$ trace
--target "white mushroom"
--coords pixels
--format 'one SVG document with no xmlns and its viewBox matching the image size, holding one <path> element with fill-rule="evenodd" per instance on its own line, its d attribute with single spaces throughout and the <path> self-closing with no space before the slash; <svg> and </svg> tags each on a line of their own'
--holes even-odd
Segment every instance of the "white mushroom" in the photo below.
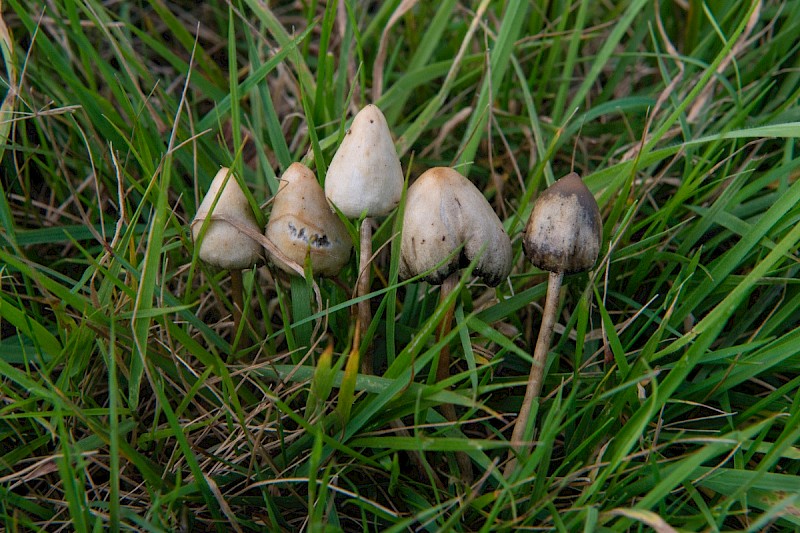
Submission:
<svg viewBox="0 0 800 533">
<path fill-rule="evenodd" d="M 349 218 L 355 219 L 365 212 L 367 217 L 385 216 L 398 205 L 401 197 L 404 179 L 401 166 L 386 119 L 378 107 L 374 105 L 368 105 L 357 114 L 335 154 L 328 169 L 325 181 L 325 192 L 327 199 Z"/>
<path fill-rule="evenodd" d="M 224 269 L 239 270 L 250 268 L 261 260 L 261 245 L 227 222 L 220 220 L 210 220 L 200 242 L 199 257 L 208 264 Z M 211 214 L 232 219 L 246 226 L 250 226 L 260 233 L 255 216 L 246 198 L 235 177 L 228 168 L 222 166 L 213 180 L 208 192 L 203 199 L 191 224 L 193 240 L 197 242 L 204 220 Z"/>
<path fill-rule="evenodd" d="M 294 163 L 287 168 L 281 179 L 279 189 L 275 197 L 266 231 L 267 238 L 274 243 L 284 255 L 302 267 L 307 256 L 309 256 L 313 273 L 324 276 L 332 276 L 339 272 L 349 258 L 352 246 L 346 227 L 329 208 L 322 188 L 311 170 L 301 163 Z M 283 270 L 291 274 L 297 274 L 284 261 L 270 253 L 271 260 Z"/>
<path fill-rule="evenodd" d="M 200 240 L 198 255 L 200 259 L 213 266 L 229 270 L 231 277 L 231 290 L 233 299 L 234 339 L 239 331 L 244 305 L 242 275 L 242 270 L 251 268 L 261 261 L 262 256 L 260 244 L 235 227 L 234 223 L 259 235 L 260 231 L 255 216 L 245 195 L 229 168 L 222 167 L 216 175 L 191 224 L 192 236 L 196 244 Z M 223 217 L 227 220 L 219 220 L 212 217 Z M 204 223 L 211 215 L 212 219 Z"/>
<path fill-rule="evenodd" d="M 400 277 L 407 278 L 424 274 L 423 280 L 433 284 L 441 284 L 440 299 L 444 302 L 458 283 L 457 270 L 477 260 L 473 271 L 491 286 L 496 286 L 509 275 L 512 264 L 511 242 L 498 217 L 482 193 L 466 178 L 452 168 L 436 167 L 425 172 L 409 188 L 406 199 L 401 246 Z M 449 377 L 450 355 L 449 346 L 445 345 L 440 352 L 436 372 L 438 381 Z M 463 480 L 468 483 L 473 479 L 471 461 L 465 453 L 456 454 Z M 444 337 L 450 329 L 454 310 L 449 307 L 439 328 L 438 340 Z M 450 421 L 458 420 L 453 404 L 441 404 L 442 413 Z"/>
<path fill-rule="evenodd" d="M 372 255 L 372 217 L 385 216 L 400 203 L 404 181 L 401 165 L 385 117 L 376 105 L 367 105 L 355 117 L 330 164 L 325 181 L 325 194 L 329 202 L 349 218 L 354 219 L 366 215 L 359 229 L 360 246 L 359 251 L 359 272 L 356 287 L 356 297 L 368 294 L 370 286 L 370 259 Z M 369 299 L 358 302 L 357 313 L 357 324 L 364 339 L 371 320 L 371 311 Z M 366 349 L 361 367 L 364 373 L 372 373 L 371 351 Z"/>
<path fill-rule="evenodd" d="M 436 167 L 424 172 L 408 190 L 404 217 L 401 250 L 400 275 L 407 278 L 431 271 L 422 278 L 432 284 L 440 284 L 449 276 L 478 257 L 474 272 L 491 286 L 496 286 L 509 275 L 512 264 L 512 253 L 510 240 L 495 212 L 481 192 L 466 178 L 452 168 Z"/>
</svg>

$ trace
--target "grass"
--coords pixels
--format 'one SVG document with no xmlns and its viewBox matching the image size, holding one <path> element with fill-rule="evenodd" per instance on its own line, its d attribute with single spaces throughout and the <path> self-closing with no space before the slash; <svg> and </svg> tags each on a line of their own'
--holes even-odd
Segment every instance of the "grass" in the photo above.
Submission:
<svg viewBox="0 0 800 533">
<path fill-rule="evenodd" d="M 6 530 L 464 531 L 579 530 L 793 531 L 800 527 L 800 255 L 800 54 L 798 1 L 455 2 L 284 2 L 272 7 L 261 0 L 109 3 L 96 0 L 4 1 L 0 10 L 0 288 L 0 520 Z M 348 362 L 353 346 L 357 257 L 333 280 L 291 280 L 266 264 L 244 273 L 246 313 L 240 332 L 233 329 L 229 276 L 197 261 L 188 224 L 220 165 L 236 168 L 263 225 L 281 173 L 295 160 L 309 164 L 321 179 L 353 113 L 369 102 L 378 104 L 389 120 L 409 180 L 435 165 L 455 166 L 484 192 L 512 237 L 516 266 L 507 282 L 490 289 L 463 272 L 460 288 L 441 303 L 437 287 L 398 278 L 400 213 L 379 221 L 373 244 L 372 320 L 365 339 L 373 348 L 379 375 L 362 375 Z M 541 189 L 573 169 L 583 176 L 604 214 L 604 244 L 595 270 L 566 278 L 543 391 L 531 417 L 534 446 L 508 478 L 502 475 L 539 325 L 547 275 L 526 263 L 519 234 Z M 452 378 L 435 382 L 436 359 L 445 344 L 453 354 Z M 469 455 L 476 478 L 467 484 L 458 470 L 457 452 Z M 442 339 L 435 333 L 449 305 L 455 305 L 455 325 Z M 455 404 L 460 420 L 452 425 L 439 412 L 442 404 Z"/>
</svg>

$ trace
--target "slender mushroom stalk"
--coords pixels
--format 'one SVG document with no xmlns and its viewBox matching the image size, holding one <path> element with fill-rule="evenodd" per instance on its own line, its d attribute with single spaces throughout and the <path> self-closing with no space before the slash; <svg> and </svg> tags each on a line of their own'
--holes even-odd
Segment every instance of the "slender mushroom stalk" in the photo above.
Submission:
<svg viewBox="0 0 800 533">
<path fill-rule="evenodd" d="M 371 278 L 370 259 L 372 255 L 372 220 L 369 216 L 362 221 L 359 231 L 359 265 L 356 286 L 356 296 L 359 297 L 369 293 L 371 282 Z M 358 301 L 357 307 L 358 327 L 362 338 L 366 338 L 367 330 L 372 319 L 371 310 L 371 305 L 369 300 Z M 368 347 L 364 353 L 361 365 L 362 372 L 366 374 L 372 374 L 374 371 L 374 364 L 372 360 L 372 352 Z"/>
<path fill-rule="evenodd" d="M 542 321 L 533 356 L 533 361 L 523 402 L 512 433 L 511 442 L 517 454 L 529 450 L 530 446 L 523 443 L 533 402 L 539 397 L 542 389 L 546 360 L 556 319 L 560 289 L 564 275 L 586 271 L 593 267 L 598 258 L 602 237 L 602 223 L 599 208 L 593 196 L 577 174 L 573 172 L 559 180 L 543 192 L 536 202 L 527 224 L 523 240 L 525 254 L 534 266 L 549 272 L 547 292 Z M 516 461 L 513 457 L 506 466 L 505 472 L 506 478 L 512 473 L 516 465 Z"/>
<path fill-rule="evenodd" d="M 356 297 L 368 294 L 370 285 L 370 259 L 372 255 L 372 217 L 385 216 L 398 205 L 402 194 L 403 173 L 386 120 L 379 108 L 369 104 L 357 114 L 332 160 L 325 181 L 325 194 L 328 200 L 348 218 L 353 219 L 366 215 L 359 229 L 360 253 Z M 366 300 L 358 304 L 358 321 L 363 339 L 371 321 L 370 303 Z M 364 373 L 373 373 L 370 349 L 364 352 L 361 368 Z"/>
<path fill-rule="evenodd" d="M 436 376 L 437 381 L 441 381 L 450 377 L 450 349 L 449 344 L 443 347 L 440 353 L 439 360 L 437 365 Z M 440 287 L 440 303 L 444 303 L 457 286 L 459 280 L 457 271 L 446 278 Z M 452 305 L 448 307 L 437 332 L 437 341 L 443 339 L 450 332 L 452 324 L 454 312 L 454 308 Z M 457 418 L 453 404 L 442 404 L 442 410 L 448 420 L 454 422 Z"/>
<path fill-rule="evenodd" d="M 257 221 L 245 195 L 231 171 L 223 166 L 215 176 L 209 189 L 199 206 L 191 225 L 193 240 L 199 243 L 199 256 L 201 260 L 215 267 L 229 270 L 231 275 L 232 297 L 234 304 L 233 314 L 234 322 L 234 337 L 240 327 L 243 310 L 242 270 L 251 268 L 261 260 L 261 245 L 227 222 L 220 220 L 210 220 L 204 223 L 205 219 L 213 215 L 223 216 L 254 230 L 258 231 Z M 207 227 L 201 236 L 201 230 Z"/>
<path fill-rule="evenodd" d="M 422 279 L 432 284 L 441 285 L 440 294 L 441 301 L 445 301 L 458 284 L 458 270 L 477 258 L 474 272 L 490 286 L 496 286 L 509 275 L 512 264 L 512 254 L 510 240 L 496 214 L 481 192 L 468 180 L 454 169 L 437 166 L 423 173 L 408 190 L 403 225 L 401 246 L 400 277 L 407 278 L 426 273 Z M 449 377 L 450 355 L 449 347 L 445 346 L 440 353 L 436 373 L 438 381 Z M 468 480 L 472 477 L 471 462 L 466 454 L 460 452 L 457 456 L 463 479 Z M 446 336 L 451 327 L 453 312 L 452 306 L 447 311 L 438 331 L 439 341 Z M 453 423 L 458 419 L 453 404 L 442 404 L 441 408 L 444 417 Z"/>
</svg>

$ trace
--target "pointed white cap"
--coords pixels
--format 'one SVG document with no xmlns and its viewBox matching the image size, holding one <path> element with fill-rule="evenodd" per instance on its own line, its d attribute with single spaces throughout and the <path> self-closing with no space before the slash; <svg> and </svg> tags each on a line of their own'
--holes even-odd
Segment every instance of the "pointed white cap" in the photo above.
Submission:
<svg viewBox="0 0 800 533">
<path fill-rule="evenodd" d="M 261 257 L 261 245 L 239 231 L 226 221 L 210 220 L 200 244 L 199 257 L 208 264 L 221 268 L 233 270 L 247 269 L 258 263 Z M 252 228 L 258 233 L 260 233 L 254 214 L 246 198 L 235 177 L 228 168 L 222 167 L 216 175 L 206 195 L 199 206 L 191 225 L 193 240 L 197 241 L 204 219 L 209 216 L 209 211 L 216 197 L 220 196 L 213 210 L 213 215 L 222 215 Z"/>
<path fill-rule="evenodd" d="M 332 160 L 325 181 L 325 194 L 328 200 L 349 218 L 358 218 L 364 210 L 369 217 L 386 215 L 399 204 L 404 181 L 401 165 L 384 115 L 376 105 L 368 105 L 357 114 Z"/>
<path fill-rule="evenodd" d="M 409 278 L 430 270 L 450 256 L 450 260 L 422 279 L 433 284 L 440 284 L 451 274 L 460 268 L 466 266 L 480 254 L 474 272 L 490 286 L 496 286 L 509 275 L 512 265 L 512 253 L 510 240 L 495 212 L 483 195 L 469 180 L 452 168 L 436 167 L 424 172 L 408 190 L 404 216 L 401 249 L 400 274 L 403 278 Z M 460 247 L 460 252 L 453 254 Z"/>
<path fill-rule="evenodd" d="M 303 267 L 307 254 L 310 255 L 312 270 L 315 275 L 330 276 L 337 274 L 349 259 L 352 245 L 345 227 L 327 203 L 323 190 L 312 171 L 307 167 L 299 163 L 292 163 L 283 174 L 266 229 L 266 236 L 291 260 Z M 277 257 L 271 254 L 271 260 L 283 270 L 291 274 L 297 273 Z"/>
</svg>

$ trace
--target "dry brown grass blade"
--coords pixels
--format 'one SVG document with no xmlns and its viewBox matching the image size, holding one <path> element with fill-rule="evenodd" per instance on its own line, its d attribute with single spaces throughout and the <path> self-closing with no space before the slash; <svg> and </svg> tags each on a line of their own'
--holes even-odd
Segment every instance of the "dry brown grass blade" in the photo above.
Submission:
<svg viewBox="0 0 800 533">
<path fill-rule="evenodd" d="M 203 475 L 211 491 L 224 514 L 228 518 L 230 527 L 238 533 L 242 533 L 242 529 L 239 527 L 237 517 L 230 507 L 215 481 L 209 475 Z"/>
<path fill-rule="evenodd" d="M 250 228 L 243 224 L 224 215 L 219 215 L 215 214 L 211 216 L 211 220 L 218 220 L 226 222 L 261 245 L 264 248 L 274 255 L 291 268 L 296 274 L 305 279 L 305 274 L 302 267 L 282 253 L 276 245 L 264 235 Z M 317 304 L 319 309 L 323 309 L 321 295 L 317 283 L 312 279 L 311 281 Z M 198 223 L 202 223 L 204 218 L 194 220 Z"/>
<path fill-rule="evenodd" d="M 721 76 L 730 64 L 746 47 L 750 36 L 759 20 L 763 3 L 759 0 L 748 21 L 744 30 L 728 55 L 724 58 L 716 69 L 716 73 Z M 712 78 L 700 94 L 691 108 L 687 116 L 687 121 L 691 123 L 697 121 L 701 113 L 707 109 L 708 102 L 716 86 Z"/>
<path fill-rule="evenodd" d="M 650 131 L 653 120 L 658 115 L 664 104 L 675 92 L 678 86 L 683 80 L 685 69 L 683 62 L 678 51 L 671 41 L 664 27 L 662 18 L 659 13 L 659 2 L 656 2 L 656 25 L 667 53 L 673 60 L 679 71 L 659 95 L 654 106 L 649 110 L 643 137 L 640 142 L 636 143 L 622 155 L 620 161 L 626 161 L 634 159 L 639 153 L 642 147 L 646 145 L 652 138 Z M 674 129 L 667 134 L 665 138 L 670 138 L 677 134 L 678 130 Z"/>
<path fill-rule="evenodd" d="M 393 13 L 386 25 L 382 33 L 378 50 L 373 66 L 373 84 L 372 101 L 376 103 L 382 94 L 384 64 L 386 59 L 389 35 L 391 29 L 398 20 L 406 13 L 415 6 L 418 0 L 404 0 Z"/>
<path fill-rule="evenodd" d="M 14 48 L 12 38 L 3 18 L 3 7 L 2 0 L 0 0 L 0 50 L 5 64 L 6 76 L 6 81 L 8 85 L 8 90 L 0 106 L 0 161 L 3 157 L 4 147 L 8 145 L 8 139 L 11 129 L 16 92 L 16 70 L 13 58 Z"/>
<path fill-rule="evenodd" d="M 623 516 L 640 522 L 652 528 L 657 533 L 677 533 L 677 530 L 668 524 L 662 517 L 655 513 L 650 511 L 634 509 L 618 508 L 608 512 L 608 516 Z"/>
<path fill-rule="evenodd" d="M 456 113 L 452 118 L 447 120 L 441 128 L 434 141 L 424 148 L 418 157 L 423 158 L 432 154 L 434 158 L 441 158 L 442 148 L 443 144 L 451 135 L 456 128 L 466 122 L 473 113 L 473 107 L 467 107 Z"/>
<path fill-rule="evenodd" d="M 41 478 L 58 471 L 58 460 L 63 460 L 64 454 L 54 454 L 40 459 L 28 466 L 12 472 L 6 476 L 0 477 L 0 483 L 5 484 L 9 490 L 13 490 L 18 486 Z M 87 458 L 98 454 L 98 450 L 90 450 L 82 453 L 81 456 Z"/>
</svg>

